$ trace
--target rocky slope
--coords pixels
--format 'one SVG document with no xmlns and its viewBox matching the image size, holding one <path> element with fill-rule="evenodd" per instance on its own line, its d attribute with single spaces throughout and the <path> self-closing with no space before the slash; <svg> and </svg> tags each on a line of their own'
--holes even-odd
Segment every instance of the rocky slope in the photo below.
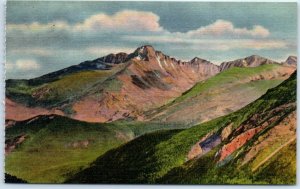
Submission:
<svg viewBox="0 0 300 189">
<path fill-rule="evenodd" d="M 139 48 L 133 53 L 129 55 L 130 59 L 127 63 L 126 69 L 125 69 L 114 75 L 113 79 L 107 82 L 108 87 L 93 91 L 73 104 L 73 108 L 76 113 L 73 117 L 76 119 L 102 122 L 115 120 L 128 117 L 133 117 L 143 121 L 143 112 L 152 108 L 156 108 L 167 102 L 168 100 L 173 99 L 191 87 L 197 82 L 208 78 L 218 73 L 218 67 L 212 63 L 199 59 L 193 59 L 193 61 L 187 62 L 183 62 L 167 56 L 160 52 L 155 50 L 150 46 L 144 46 Z M 86 112 L 86 110 L 91 108 L 95 110 L 95 113 Z"/>
<path fill-rule="evenodd" d="M 139 183 L 206 184 L 295 184 L 296 180 L 296 78 L 296 71 L 291 77 L 276 87 L 270 90 L 260 98 L 238 111 L 202 124 L 183 130 L 162 131 L 142 136 L 101 156 L 86 169 L 78 173 L 66 182 L 71 183 Z"/>
<path fill-rule="evenodd" d="M 121 53 L 100 58 L 93 61 L 89 61 L 30 80 L 7 80 L 7 85 L 6 96 L 10 102 L 31 108 L 41 107 L 51 112 L 54 110 L 61 110 L 64 114 L 76 119 L 95 122 L 104 122 L 129 117 L 140 118 L 145 110 L 157 107 L 178 96 L 185 91 L 190 88 L 197 82 L 204 80 L 218 73 L 219 67 L 207 61 L 197 58 L 187 62 L 183 62 L 167 56 L 160 52 L 155 50 L 152 46 L 142 46 L 134 52 L 130 54 Z M 11 110 L 11 106 L 7 106 L 6 112 L 19 111 L 16 109 Z M 8 114 L 10 119 L 13 119 L 13 115 Z M 29 118 L 30 114 L 21 118 Z M 31 117 L 36 115 L 33 113 Z"/>
</svg>

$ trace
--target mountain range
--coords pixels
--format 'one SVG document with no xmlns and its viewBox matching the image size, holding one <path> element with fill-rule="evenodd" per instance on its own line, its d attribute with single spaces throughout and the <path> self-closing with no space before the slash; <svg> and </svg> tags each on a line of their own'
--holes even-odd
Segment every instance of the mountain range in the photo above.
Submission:
<svg viewBox="0 0 300 189">
<path fill-rule="evenodd" d="M 137 48 L 133 53 L 129 54 L 124 53 L 112 54 L 90 61 L 85 62 L 29 80 L 6 80 L 6 120 L 25 120 L 40 114 L 55 114 L 67 116 L 74 119 L 91 122 L 108 122 L 123 119 L 148 120 L 160 117 L 161 112 L 157 115 L 153 115 L 154 110 L 164 105 L 169 106 L 171 102 L 189 92 L 206 85 L 216 85 L 212 88 L 218 88 L 218 81 L 201 82 L 219 73 L 219 77 L 226 77 L 227 70 L 234 67 L 237 73 L 228 87 L 224 88 L 230 93 L 234 91 L 231 87 L 246 86 L 244 91 L 235 93 L 237 99 L 242 100 L 238 104 L 231 102 L 227 105 L 222 106 L 213 117 L 220 116 L 238 109 L 262 95 L 267 89 L 278 84 L 289 76 L 295 69 L 296 59 L 289 57 L 284 65 L 256 55 L 233 61 L 225 62 L 218 66 L 206 60 L 196 57 L 189 61 L 182 61 L 168 56 L 148 45 Z M 263 69 L 250 70 L 245 73 L 236 69 L 242 67 L 251 68 L 264 65 Z M 209 119 L 213 116 L 206 115 L 201 118 L 189 118 L 192 123 Z M 214 101 L 231 96 L 231 94 L 219 93 L 219 97 L 214 97 Z M 202 106 L 211 106 L 212 110 L 217 107 L 206 100 Z M 180 107 L 181 111 L 189 111 L 194 107 L 184 108 Z M 267 82 L 272 83 L 265 87 L 260 85 Z M 250 94 L 245 99 L 244 94 Z"/>
<path fill-rule="evenodd" d="M 145 45 L 128 54 L 122 52 L 105 56 L 91 61 L 87 61 L 32 79 L 6 79 L 6 124 L 5 157 L 7 182 L 50 183 L 106 183 L 221 184 L 295 184 L 296 100 L 296 79 L 297 57 L 291 56 L 284 62 L 278 62 L 256 55 L 222 63 L 218 65 L 203 59 L 196 57 L 188 61 L 179 60 L 156 50 L 151 45 Z"/>
</svg>

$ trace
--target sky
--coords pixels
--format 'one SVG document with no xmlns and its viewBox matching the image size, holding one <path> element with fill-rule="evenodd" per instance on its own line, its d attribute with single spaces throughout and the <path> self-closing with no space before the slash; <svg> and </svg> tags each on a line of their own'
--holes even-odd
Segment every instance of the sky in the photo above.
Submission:
<svg viewBox="0 0 300 189">
<path fill-rule="evenodd" d="M 6 24 L 6 79 L 25 79 L 37 77 L 87 60 L 92 60 L 113 53 L 123 52 L 130 53 L 140 46 L 145 45 L 151 45 L 157 50 L 181 60 L 190 60 L 196 56 L 210 61 L 216 64 L 249 56 L 254 54 L 266 57 L 280 62 L 285 60 L 288 56 L 297 54 L 297 3 L 283 3 L 275 2 L 271 3 L 213 2 L 97 2 L 93 1 L 89 2 L 43 1 L 25 1 L 21 2 L 15 1 L 7 1 Z"/>
</svg>

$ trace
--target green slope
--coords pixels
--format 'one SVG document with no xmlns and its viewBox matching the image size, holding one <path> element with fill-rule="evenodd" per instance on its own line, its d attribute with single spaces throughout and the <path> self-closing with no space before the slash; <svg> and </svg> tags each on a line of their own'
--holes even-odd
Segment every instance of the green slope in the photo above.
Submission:
<svg viewBox="0 0 300 189">
<path fill-rule="evenodd" d="M 281 65 L 275 64 L 269 64 L 256 67 L 248 67 L 242 68 L 238 67 L 234 67 L 204 81 L 198 83 L 193 87 L 171 102 L 157 109 L 147 112 L 147 116 L 149 120 L 175 122 L 182 122 L 186 124 L 193 125 L 225 115 L 239 109 L 244 106 L 255 100 L 265 93 L 268 89 L 276 86 L 282 82 L 284 78 L 276 76 L 277 71 L 285 68 Z M 269 74 L 274 75 L 272 79 L 263 77 L 263 75 L 267 75 Z"/>
<path fill-rule="evenodd" d="M 244 67 L 242 68 L 238 67 L 234 67 L 223 72 L 222 72 L 214 77 L 208 79 L 195 85 L 195 86 L 188 91 L 186 92 L 180 97 L 173 101 L 176 103 L 186 100 L 185 99 L 193 97 L 208 90 L 220 87 L 220 86 L 224 87 L 229 84 L 238 81 L 249 78 L 249 77 L 257 75 L 263 72 L 266 72 L 271 71 L 275 68 L 277 68 L 281 66 L 277 64 L 267 64 L 262 66 L 254 67 Z"/>
<path fill-rule="evenodd" d="M 135 122 L 122 121 L 111 123 L 91 123 L 83 122 L 60 116 L 51 115 L 49 116 L 41 116 L 28 120 L 19 122 L 15 125 L 6 129 L 6 144 L 17 139 L 21 136 L 25 136 L 25 141 L 17 145 L 15 149 L 5 157 L 5 169 L 7 173 L 14 175 L 31 183 L 60 183 L 75 173 L 87 166 L 99 156 L 107 151 L 120 145 L 140 135 L 158 130 L 165 129 L 183 128 L 185 125 L 179 125 L 161 123 Z M 88 141 L 88 145 L 83 144 Z"/>
<path fill-rule="evenodd" d="M 10 128 L 6 128 L 6 140 L 12 139 L 25 134 L 25 141 L 19 145 L 19 147 L 7 156 L 5 160 L 6 167 L 5 168 L 7 173 L 11 174 L 30 182 L 40 183 L 44 182 L 49 183 L 63 182 L 66 178 L 84 167 L 106 151 L 123 143 L 133 138 L 133 134 L 131 130 L 125 127 L 109 127 L 112 125 L 106 124 L 94 124 L 72 120 L 64 117 L 54 116 L 51 120 L 51 116 L 43 116 L 29 123 L 22 122 Z M 84 146 L 84 142 L 88 142 L 88 146 Z"/>
<path fill-rule="evenodd" d="M 276 173 L 278 182 L 271 180 L 263 179 L 251 180 L 251 175 L 242 175 L 239 177 L 234 177 L 235 173 L 241 173 L 235 164 L 235 160 L 232 156 L 221 164 L 216 163 L 215 154 L 220 148 L 220 147 L 230 141 L 225 141 L 200 158 L 187 161 L 187 155 L 193 145 L 208 133 L 220 133 L 227 125 L 231 124 L 234 131 L 240 126 L 249 122 L 254 127 L 263 123 L 268 119 L 272 120 L 273 114 L 269 113 L 280 106 L 295 103 L 296 97 L 296 72 L 289 79 L 285 81 L 277 87 L 271 89 L 259 99 L 236 112 L 193 127 L 185 130 L 158 132 L 142 136 L 118 148 L 111 150 L 99 158 L 86 169 L 78 173 L 66 182 L 79 183 L 179 183 L 183 183 L 188 184 L 192 183 L 205 184 L 212 183 L 216 184 L 223 183 L 229 183 L 228 180 L 237 179 L 235 183 L 245 184 L 258 183 L 279 183 L 284 180 L 280 173 Z M 286 118 L 291 112 L 295 111 L 295 106 L 292 105 L 280 111 L 274 116 L 280 120 Z M 256 135 L 253 140 L 259 135 L 263 134 L 274 127 L 279 122 L 270 122 L 268 127 L 264 129 Z M 287 180 L 283 183 L 291 184 L 295 178 L 295 173 L 290 173 L 291 180 Z M 258 121 L 253 123 L 251 121 L 255 115 L 264 115 Z M 233 153 L 235 158 L 246 151 L 243 151 Z M 278 162 L 287 160 L 273 157 Z M 245 146 L 251 146 L 253 141 L 250 140 Z M 234 134 L 230 137 L 236 137 L 238 134 Z M 197 181 L 192 179 L 199 176 Z M 283 148 L 282 153 L 287 153 Z M 293 155 L 296 151 L 290 151 Z M 200 163 L 199 168 L 197 163 Z M 225 177 L 218 177 L 221 175 Z M 294 165 L 288 165 L 293 167 Z M 249 172 L 244 173 L 249 174 Z"/>
</svg>

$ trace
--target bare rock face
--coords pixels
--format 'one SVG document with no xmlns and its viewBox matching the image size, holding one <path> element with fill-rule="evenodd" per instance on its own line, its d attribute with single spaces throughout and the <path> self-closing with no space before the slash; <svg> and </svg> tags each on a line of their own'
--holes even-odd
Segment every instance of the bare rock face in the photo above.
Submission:
<svg viewBox="0 0 300 189">
<path fill-rule="evenodd" d="M 273 61 L 257 55 L 253 55 L 245 58 L 232 61 L 227 62 L 223 62 L 220 66 L 220 71 L 223 71 L 233 67 L 255 67 L 266 64 L 278 64 L 277 62 Z"/>
</svg>

